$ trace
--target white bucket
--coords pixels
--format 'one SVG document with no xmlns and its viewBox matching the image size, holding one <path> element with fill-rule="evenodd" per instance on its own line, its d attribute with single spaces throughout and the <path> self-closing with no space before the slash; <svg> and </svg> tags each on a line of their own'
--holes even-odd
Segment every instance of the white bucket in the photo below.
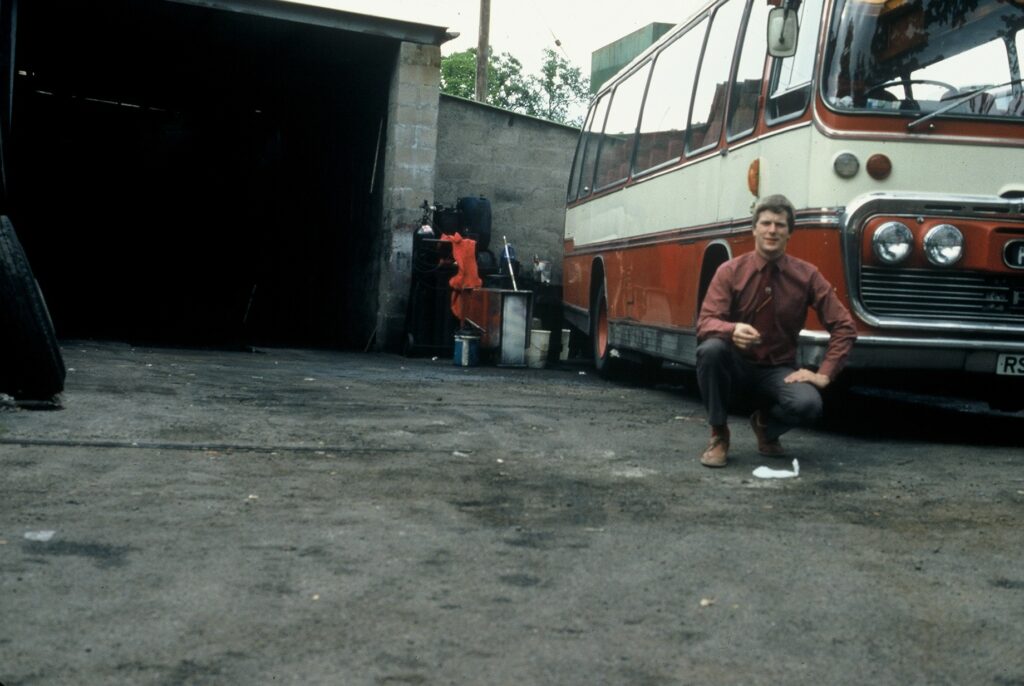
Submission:
<svg viewBox="0 0 1024 686">
<path fill-rule="evenodd" d="M 527 352 L 527 365 L 531 368 L 543 368 L 546 364 L 550 343 L 551 331 L 540 329 L 531 329 L 530 345 Z"/>
<path fill-rule="evenodd" d="M 570 333 L 570 329 L 561 329 L 561 344 L 559 358 L 562 361 L 567 361 L 569 357 Z"/>
</svg>

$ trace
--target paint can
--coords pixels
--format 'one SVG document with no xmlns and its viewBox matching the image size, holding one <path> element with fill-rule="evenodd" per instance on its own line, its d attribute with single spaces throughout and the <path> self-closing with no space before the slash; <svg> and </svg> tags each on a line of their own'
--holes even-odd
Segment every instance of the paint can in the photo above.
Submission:
<svg viewBox="0 0 1024 686">
<path fill-rule="evenodd" d="M 454 347 L 453 362 L 455 366 L 469 367 L 477 366 L 479 362 L 479 356 L 480 336 L 472 333 L 456 333 L 454 337 Z"/>
</svg>

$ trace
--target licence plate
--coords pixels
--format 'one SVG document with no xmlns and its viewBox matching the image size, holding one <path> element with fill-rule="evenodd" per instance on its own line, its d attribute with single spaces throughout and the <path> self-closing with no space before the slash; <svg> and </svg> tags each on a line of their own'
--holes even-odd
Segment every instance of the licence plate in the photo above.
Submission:
<svg viewBox="0 0 1024 686">
<path fill-rule="evenodd" d="M 997 359 L 996 372 L 999 375 L 1007 375 L 1024 376 L 1024 354 L 999 354 Z"/>
</svg>

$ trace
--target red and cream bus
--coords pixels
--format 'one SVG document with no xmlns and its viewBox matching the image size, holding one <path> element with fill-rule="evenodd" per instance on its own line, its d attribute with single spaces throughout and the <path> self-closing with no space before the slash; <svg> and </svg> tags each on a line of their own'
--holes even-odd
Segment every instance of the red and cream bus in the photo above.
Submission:
<svg viewBox="0 0 1024 686">
<path fill-rule="evenodd" d="M 788 251 L 817 265 L 855 316 L 860 334 L 849 367 L 877 371 L 956 372 L 965 384 L 980 380 L 996 407 L 1024 406 L 1024 84 L 1024 0 L 715 0 L 671 31 L 601 88 L 592 102 L 576 152 L 568 191 L 563 272 L 564 310 L 570 324 L 591 336 L 597 369 L 604 371 L 620 358 L 695 364 L 697 314 L 710 277 L 724 260 L 752 249 L 751 209 L 759 196 L 782 192 L 797 206 L 796 227 Z M 828 338 L 812 312 L 801 335 L 800 364 L 816 365 Z"/>
</svg>

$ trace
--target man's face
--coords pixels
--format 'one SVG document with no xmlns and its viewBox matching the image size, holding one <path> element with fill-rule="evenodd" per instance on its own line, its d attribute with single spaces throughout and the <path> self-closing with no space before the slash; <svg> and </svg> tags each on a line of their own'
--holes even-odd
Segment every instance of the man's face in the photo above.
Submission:
<svg viewBox="0 0 1024 686">
<path fill-rule="evenodd" d="M 771 261 L 779 258 L 785 253 L 786 247 L 790 234 L 786 214 L 765 210 L 759 214 L 753 230 L 756 252 L 765 259 Z"/>
</svg>

